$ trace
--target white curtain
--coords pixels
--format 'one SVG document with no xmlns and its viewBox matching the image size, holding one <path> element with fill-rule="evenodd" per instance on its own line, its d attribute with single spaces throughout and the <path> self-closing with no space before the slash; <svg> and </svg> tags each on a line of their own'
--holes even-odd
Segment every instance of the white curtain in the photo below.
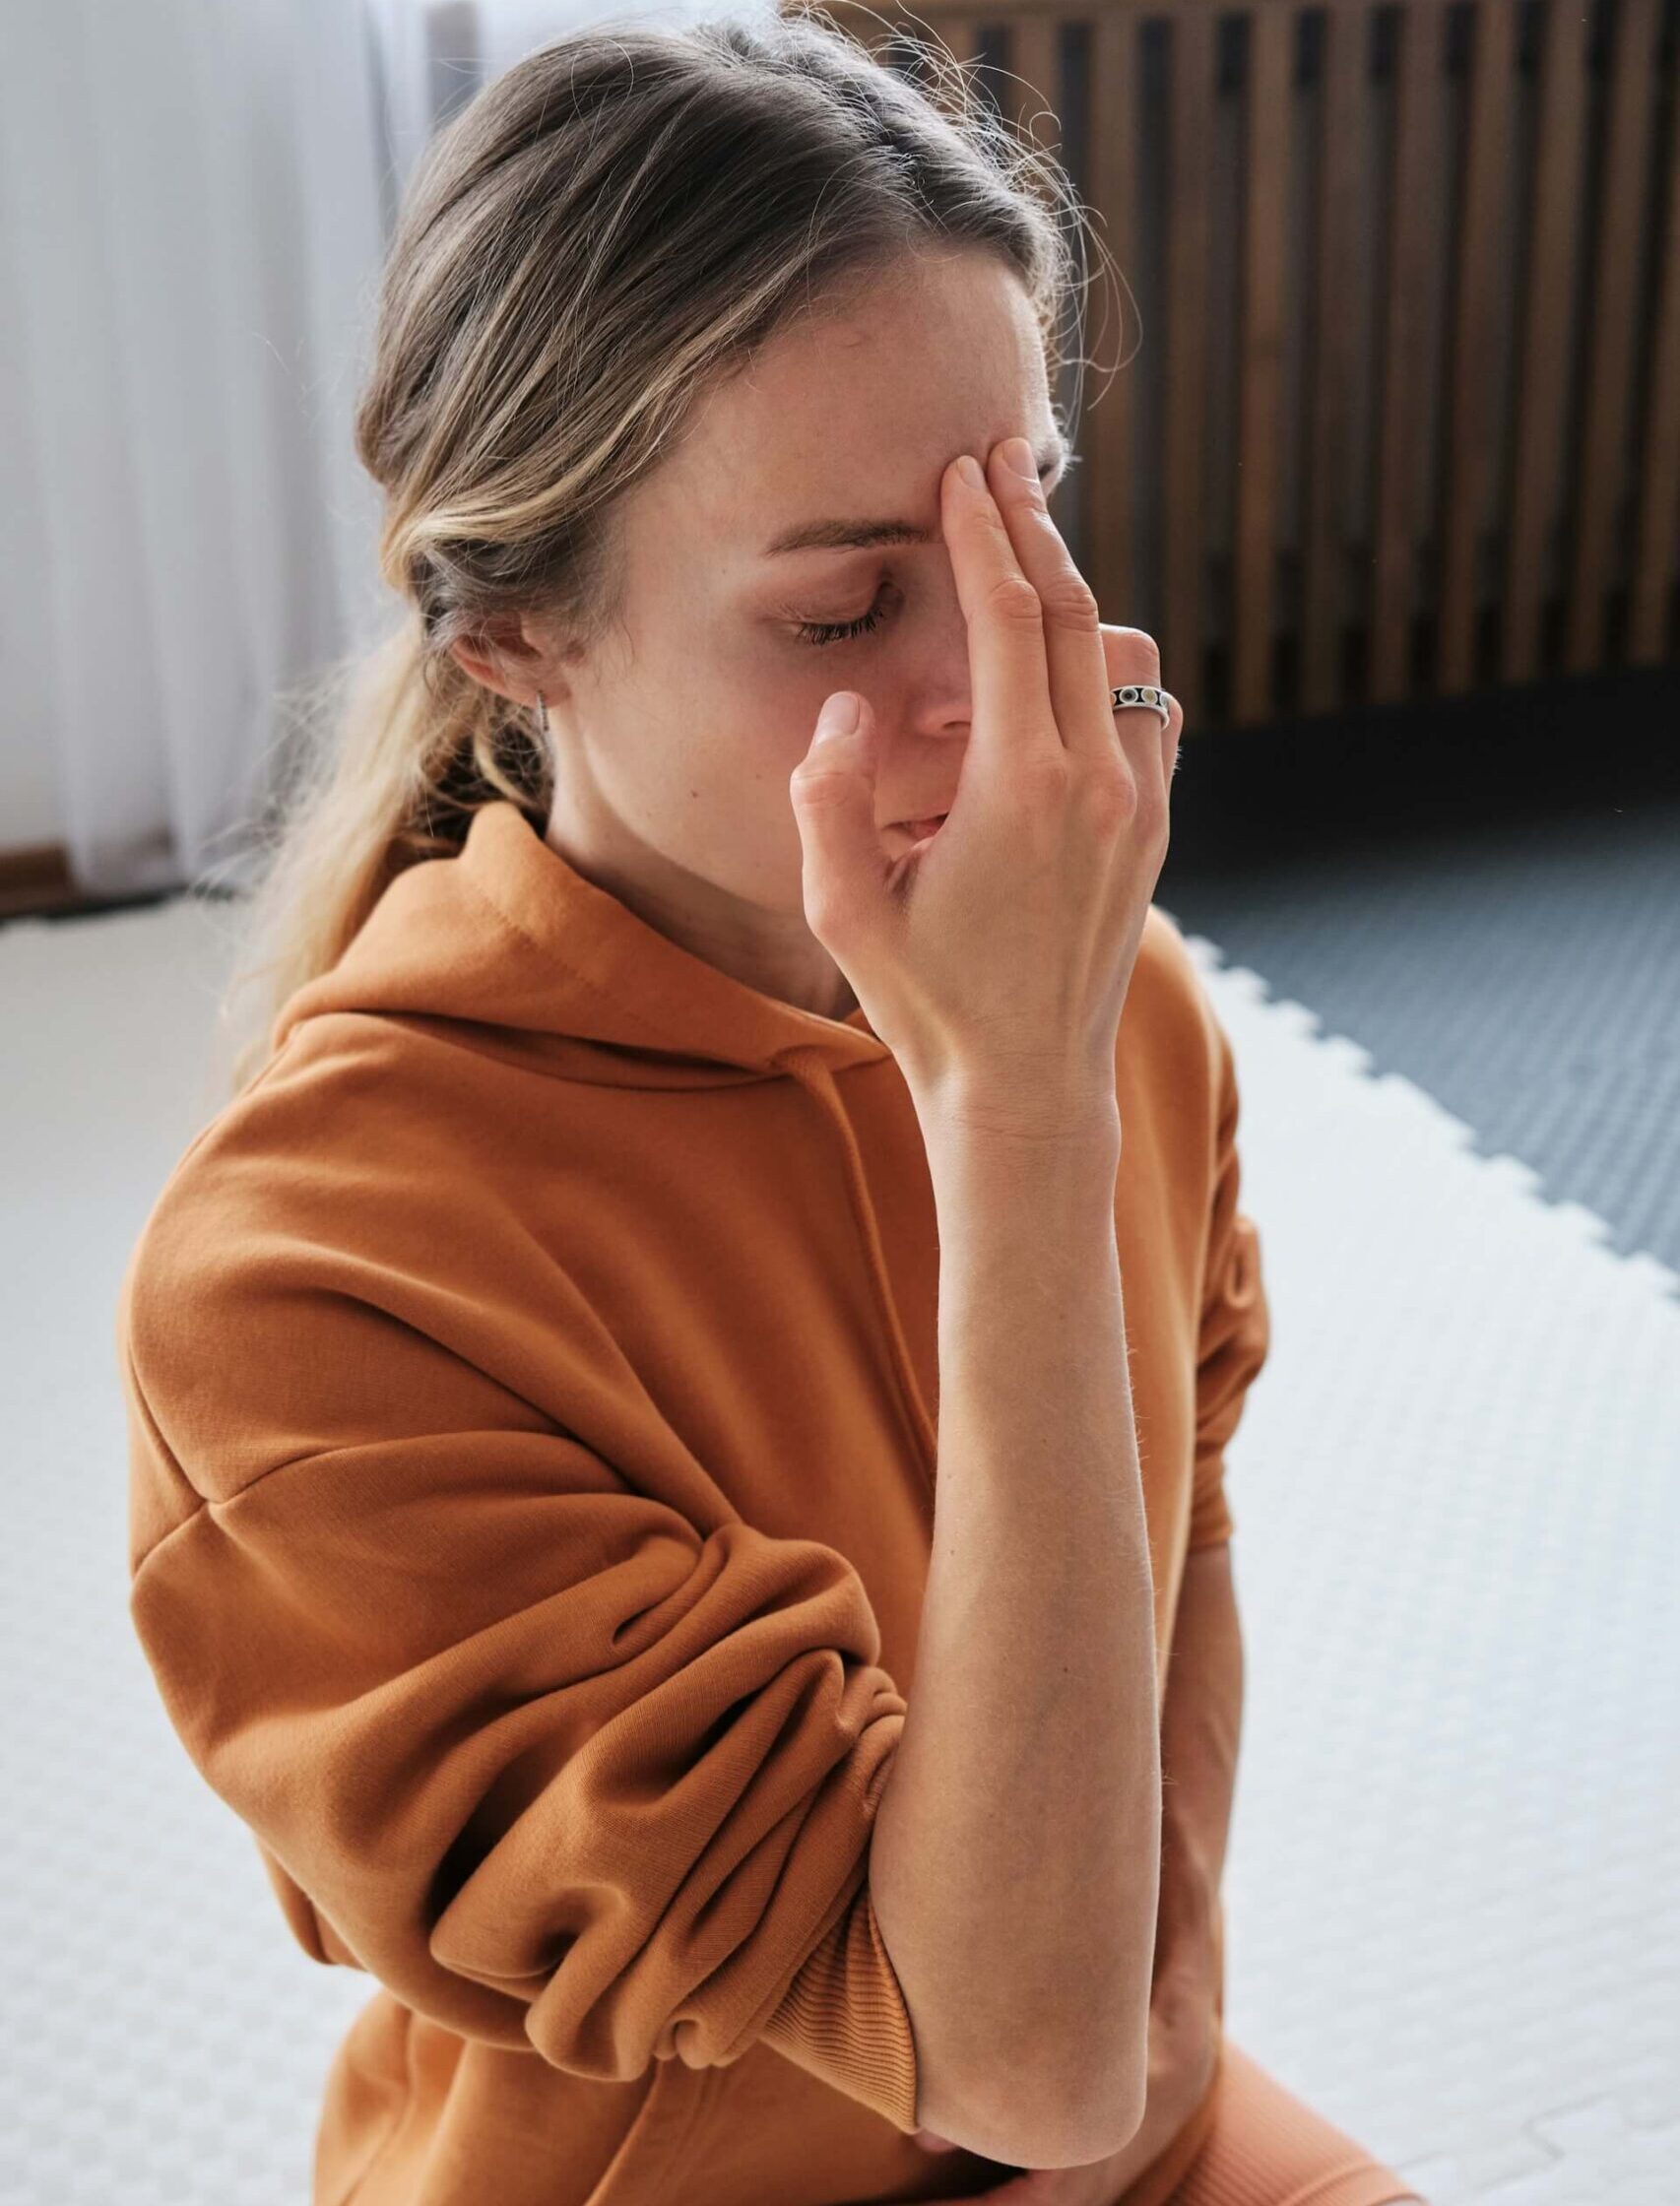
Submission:
<svg viewBox="0 0 1680 2206">
<path fill-rule="evenodd" d="M 205 875 L 230 878 L 231 830 L 253 806 L 276 730 L 275 691 L 340 648 L 371 615 L 373 494 L 350 448 L 356 358 L 381 239 L 380 156 L 363 17 L 343 0 L 38 0 L 6 11 L 6 68 L 0 72 L 0 283 L 7 297 L 3 470 L 11 495 L 0 541 L 7 742 L 45 747 L 54 764 L 62 835 L 77 883 L 97 894 L 143 891 Z"/>
<path fill-rule="evenodd" d="M 699 16 L 694 0 L 644 11 L 560 0 L 25 0 L 6 9 L 0 106 L 0 845 L 40 838 L 7 828 L 7 795 L 47 785 L 75 881 L 101 897 L 246 877 L 244 829 L 259 809 L 285 730 L 279 693 L 385 630 L 401 611 L 376 574 L 377 494 L 352 449 L 352 417 L 365 368 L 379 270 L 401 189 L 431 127 L 531 46 L 588 20 Z"/>
</svg>

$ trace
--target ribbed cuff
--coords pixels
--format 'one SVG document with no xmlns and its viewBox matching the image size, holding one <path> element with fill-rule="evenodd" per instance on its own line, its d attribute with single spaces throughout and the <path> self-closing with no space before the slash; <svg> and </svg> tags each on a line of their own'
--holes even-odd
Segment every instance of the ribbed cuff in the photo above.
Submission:
<svg viewBox="0 0 1680 2206">
<path fill-rule="evenodd" d="M 910 2018 L 894 1969 L 878 1927 L 868 1881 L 808 1958 L 760 2035 L 784 2055 L 878 2112 L 907 2136 L 917 2129 L 918 2067 Z"/>
</svg>

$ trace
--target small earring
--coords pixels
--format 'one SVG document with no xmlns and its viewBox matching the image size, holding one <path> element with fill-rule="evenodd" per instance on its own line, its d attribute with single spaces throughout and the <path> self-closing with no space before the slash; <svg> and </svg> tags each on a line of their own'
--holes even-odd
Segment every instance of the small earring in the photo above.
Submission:
<svg viewBox="0 0 1680 2206">
<path fill-rule="evenodd" d="M 546 738 L 549 734 L 549 721 L 546 700 L 540 690 L 537 695 L 540 718 L 540 726 L 543 734 Z"/>
</svg>

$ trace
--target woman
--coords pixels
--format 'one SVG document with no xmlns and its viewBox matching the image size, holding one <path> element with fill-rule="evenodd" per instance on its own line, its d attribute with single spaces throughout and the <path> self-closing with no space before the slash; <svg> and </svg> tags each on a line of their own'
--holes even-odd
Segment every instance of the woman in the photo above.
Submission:
<svg viewBox="0 0 1680 2206">
<path fill-rule="evenodd" d="M 1239 1212 L 1232 1053 L 1171 921 L 1153 908 L 1180 720 L 1113 694 L 1159 674 L 1147 636 L 1101 624 L 1045 508 L 1040 480 L 1062 462 L 1047 366 L 1070 267 L 1042 165 L 955 94 L 943 107 L 813 19 L 570 36 L 495 82 L 431 147 L 394 242 L 357 441 L 387 499 L 384 569 L 415 610 L 293 810 L 257 919 L 280 933 L 266 1044 L 162 1190 L 124 1276 L 119 1337 L 132 1425 L 132 1616 L 172 1719 L 204 1777 L 250 1826 L 291 1928 L 308 1955 L 378 1980 L 333 2062 L 315 2147 L 315 2206 L 796 2206 L 1017 2192 L 1061 2205 L 1395 2200 L 1400 2183 L 1221 2040 L 1220 1874 L 1233 1773 L 1239 1667 L 1221 1454 L 1268 1342 L 1254 1225 Z"/>
</svg>

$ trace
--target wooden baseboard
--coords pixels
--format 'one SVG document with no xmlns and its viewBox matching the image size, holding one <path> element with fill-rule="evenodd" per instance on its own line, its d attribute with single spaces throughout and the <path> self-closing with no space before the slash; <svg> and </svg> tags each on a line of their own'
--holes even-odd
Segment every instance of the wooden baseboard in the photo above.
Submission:
<svg viewBox="0 0 1680 2206">
<path fill-rule="evenodd" d="M 173 888 L 108 896 L 91 894 L 77 885 L 71 876 L 67 848 L 59 843 L 0 849 L 0 924 L 25 917 L 69 918 L 141 907 L 162 901 L 178 892 Z"/>
<path fill-rule="evenodd" d="M 41 844 L 0 850 L 0 918 L 78 909 L 91 901 L 76 887 L 71 878 L 66 848 L 60 844 Z"/>
</svg>

